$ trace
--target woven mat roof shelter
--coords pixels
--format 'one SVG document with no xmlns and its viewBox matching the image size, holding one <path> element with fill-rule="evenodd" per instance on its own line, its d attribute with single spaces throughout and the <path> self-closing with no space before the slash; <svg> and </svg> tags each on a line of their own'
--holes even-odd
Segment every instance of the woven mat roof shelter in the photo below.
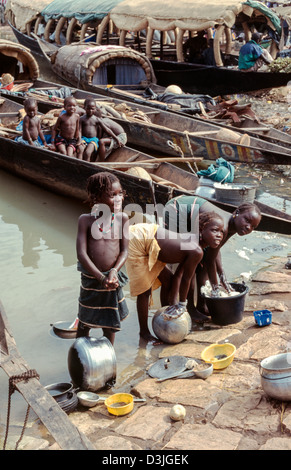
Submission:
<svg viewBox="0 0 291 470">
<path fill-rule="evenodd" d="M 214 52 L 217 66 L 223 65 L 221 60 L 219 43 L 222 33 L 225 31 L 228 36 L 230 35 L 230 28 L 233 27 L 239 14 L 246 18 L 263 16 L 265 21 L 268 26 L 279 34 L 281 33 L 281 27 L 279 18 L 274 12 L 261 2 L 250 0 L 244 2 L 236 0 L 181 0 L 177 1 L 171 0 L 164 0 L 160 2 L 153 0 L 125 0 L 113 8 L 107 17 L 103 19 L 98 31 L 97 42 L 100 42 L 109 19 L 120 31 L 121 44 L 122 44 L 127 31 L 136 31 L 147 30 L 146 55 L 151 58 L 151 50 L 153 33 L 155 30 L 164 31 L 175 31 L 176 35 L 176 41 L 177 61 L 184 61 L 182 48 L 183 36 L 186 31 L 196 31 L 216 29 L 214 40 Z M 250 36 L 250 31 L 246 28 L 246 37 Z"/>
<path fill-rule="evenodd" d="M 24 77 L 33 80 L 37 79 L 39 76 L 39 67 L 37 62 L 34 57 L 31 53 L 29 49 L 17 43 L 4 39 L 0 39 L 0 53 L 8 57 L 16 60 L 22 63 L 24 70 Z M 13 77 L 16 79 L 18 77 Z M 5 72 L 4 70 L 1 72 Z"/>
<path fill-rule="evenodd" d="M 8 0 L 7 1 L 5 12 L 6 18 L 21 32 L 26 33 L 26 25 L 32 21 L 37 18 L 40 13 L 52 0 Z"/>
<path fill-rule="evenodd" d="M 102 46 L 92 43 L 82 44 L 78 43 L 62 46 L 51 58 L 52 68 L 57 74 L 72 83 L 78 86 L 86 83 L 91 84 L 95 72 L 104 62 L 120 58 L 128 58 L 138 62 L 145 72 L 146 78 L 149 83 L 154 83 L 156 79 L 149 59 L 142 54 L 132 49 L 119 46 Z"/>
<path fill-rule="evenodd" d="M 179 28 L 183 30 L 191 30 L 196 31 L 203 30 L 220 25 L 224 25 L 231 28 L 234 24 L 237 16 L 241 11 L 250 17 L 254 8 L 269 10 L 262 2 L 244 2 L 236 0 L 181 0 L 177 1 L 171 0 L 164 0 L 160 3 L 155 0 L 125 0 L 111 10 L 110 17 L 116 26 L 121 29 L 126 29 L 130 31 L 137 31 L 148 27 L 159 30 L 172 30 L 175 28 Z M 272 20 L 270 26 L 273 27 Z"/>
</svg>

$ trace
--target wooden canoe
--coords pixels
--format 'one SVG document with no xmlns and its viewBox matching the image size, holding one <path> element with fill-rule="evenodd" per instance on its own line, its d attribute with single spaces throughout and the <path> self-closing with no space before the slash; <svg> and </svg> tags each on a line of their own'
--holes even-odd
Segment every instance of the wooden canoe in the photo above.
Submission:
<svg viewBox="0 0 291 470">
<path fill-rule="evenodd" d="M 214 97 L 221 95 L 244 93 L 251 91 L 286 86 L 291 79 L 291 73 L 283 72 L 281 73 L 261 71 L 253 72 L 247 72 L 247 78 L 246 73 L 234 67 L 220 67 L 182 62 L 176 62 L 164 60 L 151 60 L 157 81 L 159 85 L 166 87 L 174 83 L 182 88 L 184 92 L 195 94 L 208 94 Z"/>
<path fill-rule="evenodd" d="M 64 79 L 70 84 L 91 92 L 119 99 L 133 102 L 137 105 L 144 105 L 149 106 L 173 113 L 188 117 L 205 122 L 205 119 L 200 117 L 198 113 L 191 109 L 186 109 L 174 103 L 166 102 L 162 98 L 166 88 L 155 83 L 155 77 L 152 76 L 152 83 L 134 84 L 106 86 L 98 84 L 93 84 L 87 77 L 83 80 L 76 79 L 74 67 L 71 73 L 68 65 L 63 68 L 63 60 L 60 60 L 60 65 L 57 67 L 51 63 L 51 56 L 55 55 L 60 48 L 36 37 L 32 32 L 32 37 L 35 37 L 43 56 L 47 59 L 57 75 Z M 235 132 L 244 132 L 255 138 L 260 138 L 267 142 L 274 143 L 287 148 L 291 147 L 291 136 L 288 134 L 254 121 L 249 122 L 244 118 L 241 122 L 231 125 L 224 122 L 216 123 L 215 124 L 229 129 Z M 152 92 L 157 99 L 152 99 Z"/>
<path fill-rule="evenodd" d="M 291 163 L 291 141 L 288 149 L 288 139 L 283 132 L 272 130 L 278 141 L 286 139 L 286 147 L 250 135 L 247 145 L 242 143 L 243 131 L 238 133 L 232 129 L 223 129 L 219 126 L 203 119 L 193 119 L 186 115 L 178 114 L 174 115 L 164 110 L 154 110 L 145 105 L 134 104 L 126 107 L 135 112 L 115 112 L 115 108 L 124 108 L 122 101 L 114 98 L 106 99 L 99 95 L 76 89 L 73 94 L 81 106 L 86 97 L 90 96 L 108 110 L 113 110 L 108 115 L 121 125 L 127 134 L 129 145 L 150 152 L 171 156 L 178 156 L 182 154 L 186 157 L 201 157 L 212 160 L 222 157 L 229 161 L 234 162 L 287 165 Z M 34 83 L 34 94 L 42 111 L 41 105 L 47 105 L 47 109 L 53 106 L 56 107 L 56 102 L 42 99 Z M 47 86 L 53 88 L 58 85 L 46 83 Z M 40 88 L 44 88 L 44 82 L 40 82 Z M 23 96 L 18 97 L 18 101 L 23 100 Z"/>
<path fill-rule="evenodd" d="M 72 157 L 68 157 L 49 150 L 30 146 L 26 146 L 16 142 L 11 138 L 0 135 L 0 168 L 52 192 L 75 199 L 83 201 L 87 200 L 86 187 L 88 177 L 95 173 L 107 170 L 113 172 L 120 180 L 123 187 L 126 191 L 125 204 L 137 204 L 141 211 L 153 211 L 155 203 L 163 207 L 169 199 L 182 194 L 194 194 L 199 185 L 199 178 L 193 173 L 177 167 L 170 163 L 162 161 L 146 154 L 128 147 L 119 148 L 110 155 L 105 164 L 92 163 L 78 160 Z M 268 231 L 285 234 L 290 234 L 291 222 L 291 215 L 285 213 L 263 205 L 255 201 L 262 210 L 263 218 L 257 230 Z M 150 174 L 151 180 L 125 172 L 133 167 L 141 167 Z M 5 100 L 0 109 L 4 113 L 9 110 L 17 112 L 19 104 Z M 211 202 L 225 210 L 231 212 L 235 209 L 235 205 L 222 203 L 212 197 Z M 8 118 L 4 118 L 3 124 L 7 123 Z"/>
<path fill-rule="evenodd" d="M 209 121 L 198 114 L 191 115 L 178 108 L 173 109 L 171 106 L 158 101 L 143 98 L 137 93 L 121 92 L 113 87 L 112 93 L 108 87 L 107 93 L 103 87 L 102 90 L 99 86 L 96 99 L 107 100 L 116 103 L 128 102 L 133 104 L 135 109 L 140 109 L 149 116 L 155 112 L 151 109 L 145 111 L 143 107 L 146 106 L 161 111 L 167 111 L 172 114 L 182 116 L 188 119 L 193 119 L 202 123 L 208 122 L 241 134 L 246 133 L 253 137 L 291 149 L 291 135 L 287 133 L 253 120 L 244 117 L 241 122 L 230 125 L 225 119 L 216 120 L 211 118 Z M 63 107 L 63 99 L 53 96 L 54 91 L 60 91 L 65 86 L 40 79 L 36 79 L 31 86 L 28 82 L 29 93 L 34 93 L 38 103 L 38 108 L 40 112 L 45 113 L 49 112 L 52 108 Z M 21 91 L 25 84 L 20 81 L 15 83 L 15 91 L 11 90 L 9 91 L 3 90 L 0 92 L 11 100 L 23 104 L 25 98 L 30 95 L 22 91 L 18 92 L 17 88 L 19 84 Z M 83 100 L 90 93 L 79 89 L 71 88 L 71 93 L 78 99 Z M 44 94 L 48 90 L 52 91 L 51 96 L 49 93 Z"/>
</svg>

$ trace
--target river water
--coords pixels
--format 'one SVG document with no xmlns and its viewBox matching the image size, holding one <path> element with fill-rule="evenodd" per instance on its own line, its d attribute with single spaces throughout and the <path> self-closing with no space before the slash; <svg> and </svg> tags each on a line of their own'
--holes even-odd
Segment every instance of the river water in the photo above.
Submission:
<svg viewBox="0 0 291 470">
<path fill-rule="evenodd" d="M 38 371 L 42 385 L 70 381 L 67 363 L 68 351 L 73 341 L 61 339 L 52 333 L 51 324 L 60 321 L 73 321 L 76 317 L 78 300 L 80 277 L 76 267 L 76 252 L 75 247 L 78 216 L 88 209 L 82 204 L 53 194 L 0 170 L 0 298 L 8 318 L 12 333 L 21 354 L 30 367 Z M 291 250 L 289 236 L 260 232 L 255 232 L 246 237 L 234 236 L 222 250 L 224 266 L 229 281 L 237 280 L 242 272 L 254 272 L 268 264 L 268 259 L 277 255 L 286 257 Z M 124 290 L 131 315 L 122 323 L 122 330 L 116 334 L 115 349 L 117 361 L 117 386 L 127 389 L 133 376 L 138 372 L 142 373 L 149 364 L 157 359 L 159 348 L 139 342 L 135 299 L 130 298 L 128 285 Z M 290 207 L 290 186 L 285 186 L 280 175 L 268 174 L 268 190 L 281 196 L 287 195 L 284 204 Z M 0 368 L 0 435 L 6 420 L 8 381 L 6 374 Z M 13 394 L 11 423 L 22 425 L 26 408 L 26 404 L 20 395 Z M 159 306 L 158 296 L 155 294 L 152 314 Z M 58 82 L 56 77 L 48 76 L 44 67 L 43 77 Z M 95 330 L 91 333 L 97 337 L 101 336 L 101 330 Z"/>
</svg>

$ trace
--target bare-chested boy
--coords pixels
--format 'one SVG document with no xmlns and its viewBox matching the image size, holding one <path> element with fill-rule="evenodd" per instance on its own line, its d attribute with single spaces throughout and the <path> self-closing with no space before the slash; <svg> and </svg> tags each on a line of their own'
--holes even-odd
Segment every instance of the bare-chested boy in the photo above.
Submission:
<svg viewBox="0 0 291 470">
<path fill-rule="evenodd" d="M 52 150 L 56 150 L 60 153 L 64 155 L 72 156 L 76 153 L 77 149 L 81 142 L 79 132 L 79 127 L 80 115 L 76 111 L 77 107 L 76 100 L 72 97 L 67 97 L 64 101 L 64 108 L 66 112 L 59 116 L 55 125 L 52 130 L 51 147 Z"/>
<path fill-rule="evenodd" d="M 82 158 L 87 161 L 96 161 L 96 158 L 100 161 L 104 161 L 106 157 L 106 145 L 110 145 L 111 141 L 115 142 L 115 148 L 124 145 L 122 140 L 120 141 L 116 132 L 124 132 L 121 126 L 110 120 L 114 125 L 105 123 L 105 119 L 100 116 L 102 116 L 100 108 L 97 108 L 94 98 L 87 98 L 84 103 L 86 114 L 81 117 L 80 122 L 80 127 L 82 139 L 82 147 L 81 145 L 78 158 Z M 98 151 L 98 155 L 94 158 L 94 154 Z M 101 136 L 106 135 L 106 138 Z"/>
<path fill-rule="evenodd" d="M 127 136 L 122 127 L 117 123 L 111 119 L 105 117 L 102 118 L 103 128 L 102 126 L 103 131 L 100 135 L 99 144 L 98 161 L 104 161 L 107 156 L 115 149 L 119 147 L 125 146 L 127 142 Z M 97 106 L 96 111 L 96 115 L 101 118 L 101 110 Z"/>
<path fill-rule="evenodd" d="M 16 139 L 17 141 L 26 145 L 31 145 L 39 147 L 42 146 L 38 139 L 39 136 L 43 145 L 47 148 L 47 144 L 44 137 L 41 127 L 41 122 L 37 114 L 37 104 L 36 100 L 32 98 L 27 98 L 24 103 L 24 107 L 26 114 L 23 120 L 23 131 L 22 136 Z"/>
</svg>

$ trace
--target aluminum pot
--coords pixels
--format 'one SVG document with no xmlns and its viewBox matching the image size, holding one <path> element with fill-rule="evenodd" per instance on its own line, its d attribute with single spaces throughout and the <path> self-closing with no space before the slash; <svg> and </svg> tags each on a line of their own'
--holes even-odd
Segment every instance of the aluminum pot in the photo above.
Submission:
<svg viewBox="0 0 291 470">
<path fill-rule="evenodd" d="M 291 401 L 291 353 L 283 353 L 277 355 L 271 356 L 261 361 L 260 366 L 261 383 L 262 387 L 266 394 L 273 398 L 284 401 Z"/>
<path fill-rule="evenodd" d="M 187 335 L 191 331 L 192 323 L 190 315 L 187 311 L 185 312 L 177 318 L 170 319 L 168 315 L 164 315 L 164 310 L 168 307 L 164 307 L 158 310 L 157 310 L 152 320 L 152 327 L 154 332 L 159 339 L 166 343 L 172 344 L 176 344 L 181 342 Z"/>
<path fill-rule="evenodd" d="M 98 338 L 86 337 L 80 337 L 75 340 L 69 350 L 68 357 L 68 365 L 70 376 L 75 387 L 79 387 L 82 390 L 94 392 L 106 387 L 110 388 L 114 385 L 116 377 L 116 358 L 114 349 L 110 341 L 105 337 Z"/>
</svg>

